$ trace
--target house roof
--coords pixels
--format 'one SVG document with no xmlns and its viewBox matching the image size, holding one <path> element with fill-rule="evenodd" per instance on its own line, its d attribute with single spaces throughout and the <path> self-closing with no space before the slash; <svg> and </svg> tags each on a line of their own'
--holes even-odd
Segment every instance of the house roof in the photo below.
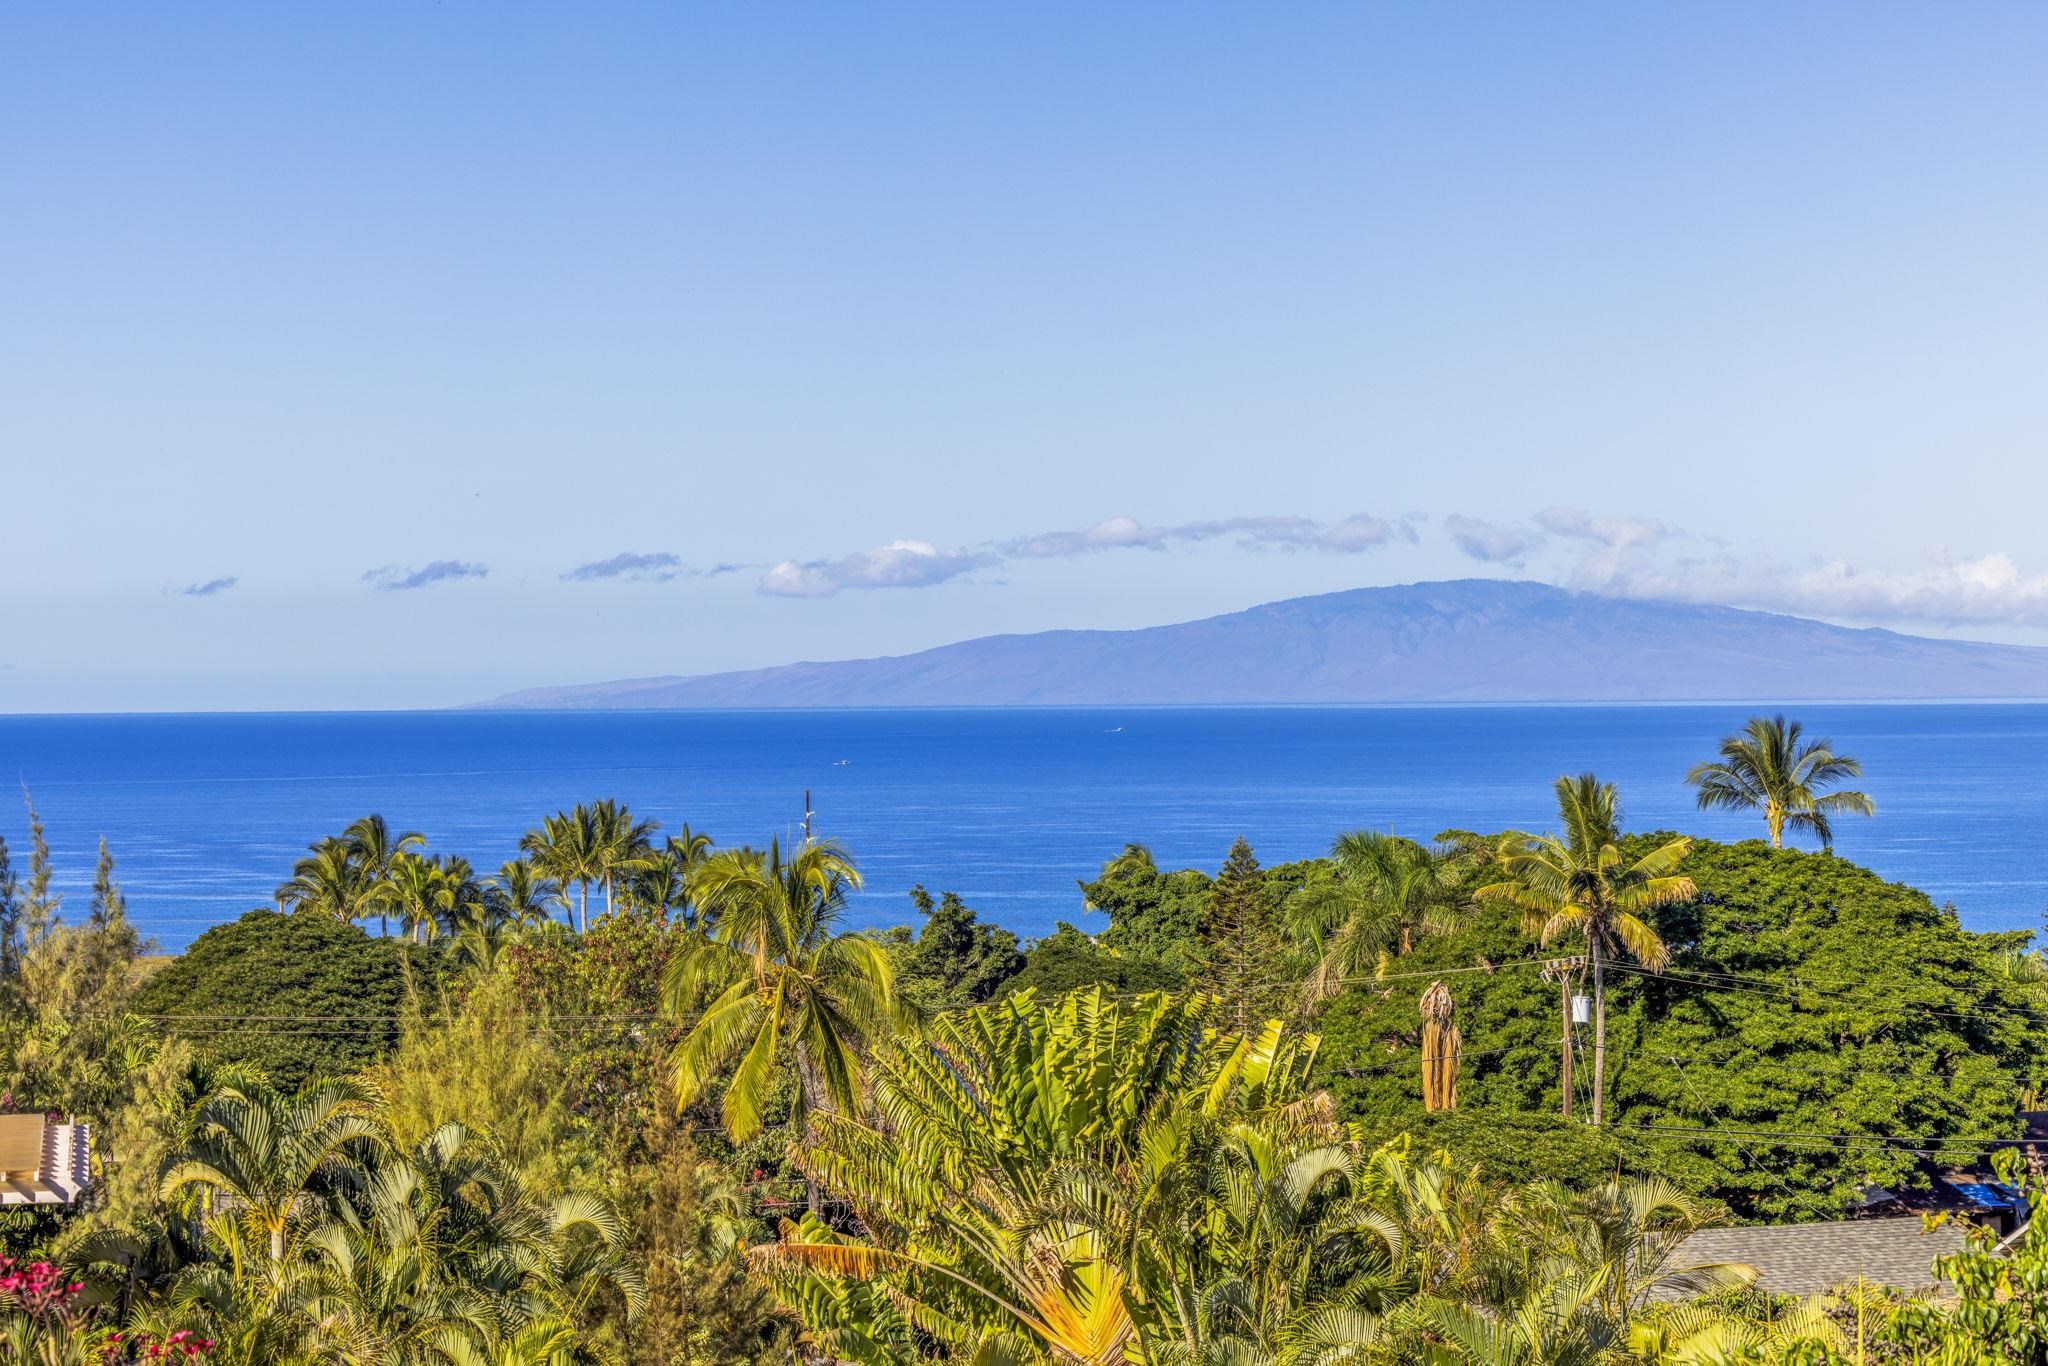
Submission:
<svg viewBox="0 0 2048 1366">
<path fill-rule="evenodd" d="M 0 1115 L 0 1206 L 73 1203 L 90 1183 L 90 1137 L 87 1125 L 48 1123 L 43 1115 Z"/>
<path fill-rule="evenodd" d="M 1933 1258 L 1963 1249 L 1966 1229 L 1952 1222 L 1928 1232 L 1919 1215 L 1825 1223 L 1703 1229 L 1688 1236 L 1674 1251 L 1671 1264 L 1740 1263 L 1756 1268 L 1759 1286 L 1774 1293 L 1808 1295 L 1862 1279 L 1911 1292 L 1937 1288 L 1939 1281 L 1930 1268 Z"/>
</svg>

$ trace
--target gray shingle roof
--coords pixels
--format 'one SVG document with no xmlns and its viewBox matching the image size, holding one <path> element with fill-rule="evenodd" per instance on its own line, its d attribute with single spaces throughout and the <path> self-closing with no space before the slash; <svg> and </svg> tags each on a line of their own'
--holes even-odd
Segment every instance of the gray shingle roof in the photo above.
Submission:
<svg viewBox="0 0 2048 1366">
<path fill-rule="evenodd" d="M 1859 1274 L 1868 1281 L 1908 1291 L 1932 1290 L 1939 1284 L 1931 1269 L 1932 1258 L 1964 1248 L 1965 1230 L 1952 1222 L 1928 1233 L 1918 1215 L 1902 1217 L 1825 1223 L 1704 1229 L 1690 1235 L 1675 1250 L 1668 1264 L 1741 1263 L 1757 1268 L 1760 1286 L 1775 1293 L 1807 1295 L 1857 1280 Z"/>
</svg>

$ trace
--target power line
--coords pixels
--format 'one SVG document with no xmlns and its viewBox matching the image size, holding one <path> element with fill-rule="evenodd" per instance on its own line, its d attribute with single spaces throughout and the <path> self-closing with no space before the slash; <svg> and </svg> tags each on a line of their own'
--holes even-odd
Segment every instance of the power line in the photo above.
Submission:
<svg viewBox="0 0 2048 1366">
<path fill-rule="evenodd" d="M 1905 1011 L 1976 1022 L 1988 1015 L 2016 1015 L 2036 1024 L 2048 1024 L 2048 1014 L 2024 1005 L 1989 1003 L 1968 1011 L 1894 1000 L 1877 1000 L 1855 996 L 1845 991 L 1803 983 L 1774 983 L 1764 979 L 1709 970 L 1681 969 L 1653 970 L 1639 965 L 1611 962 L 1607 966 L 1616 971 L 1659 980 L 1676 980 L 1718 989 L 1775 997 L 1796 1005 L 1797 994 L 1819 995 L 1876 1011 Z"/>
</svg>

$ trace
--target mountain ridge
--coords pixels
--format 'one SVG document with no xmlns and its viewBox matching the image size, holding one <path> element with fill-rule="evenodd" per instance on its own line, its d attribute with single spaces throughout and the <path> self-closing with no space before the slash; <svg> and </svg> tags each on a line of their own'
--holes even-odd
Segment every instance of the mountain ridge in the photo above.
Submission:
<svg viewBox="0 0 2048 1366">
<path fill-rule="evenodd" d="M 1281 600 L 1197 620 L 1124 630 L 1065 629 L 978 637 L 902 655 L 791 664 L 699 675 L 670 675 L 520 690 L 473 707 L 516 709 L 960 706 L 1652 702 L 1755 700 L 2017 700 L 2048 698 L 2048 648 L 1938 639 L 1739 608 L 1600 596 L 1528 581 L 1468 579 L 1360 589 Z"/>
</svg>

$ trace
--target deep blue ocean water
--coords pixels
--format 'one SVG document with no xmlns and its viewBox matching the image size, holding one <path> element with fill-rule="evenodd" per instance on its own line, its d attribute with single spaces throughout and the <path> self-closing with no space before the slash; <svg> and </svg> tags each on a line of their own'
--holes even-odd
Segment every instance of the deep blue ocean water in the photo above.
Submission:
<svg viewBox="0 0 2048 1366">
<path fill-rule="evenodd" d="M 518 835 L 547 811 L 609 795 L 672 829 L 685 821 L 723 843 L 762 843 L 800 827 L 808 787 L 819 829 L 851 847 L 868 880 L 852 911 L 858 925 L 908 922 L 910 885 L 958 891 L 985 917 L 1034 937 L 1063 919 L 1100 929 L 1075 887 L 1130 840 L 1149 844 L 1162 865 L 1215 867 L 1240 832 L 1268 863 L 1321 853 L 1337 832 L 1371 825 L 1425 838 L 1448 826 L 1547 828 L 1554 777 L 1589 768 L 1620 785 L 1628 825 L 1734 839 L 1761 833 L 1761 819 L 1696 811 L 1681 775 L 1754 707 L 958 710 L 798 712 L 448 713 L 0 717 L 0 775 L 27 783 L 44 817 L 70 910 L 83 915 L 97 838 L 109 839 L 134 918 L 167 949 L 180 949 L 206 927 L 265 903 L 307 843 L 372 810 L 489 870 L 514 853 Z M 1862 760 L 1879 816 L 1840 822 L 1837 852 L 1956 904 L 1972 929 L 2035 927 L 2048 900 L 2048 706 L 1799 706 L 1807 727 Z M 28 859 L 25 814 L 6 798 L 0 824 L 20 872 Z"/>
</svg>

